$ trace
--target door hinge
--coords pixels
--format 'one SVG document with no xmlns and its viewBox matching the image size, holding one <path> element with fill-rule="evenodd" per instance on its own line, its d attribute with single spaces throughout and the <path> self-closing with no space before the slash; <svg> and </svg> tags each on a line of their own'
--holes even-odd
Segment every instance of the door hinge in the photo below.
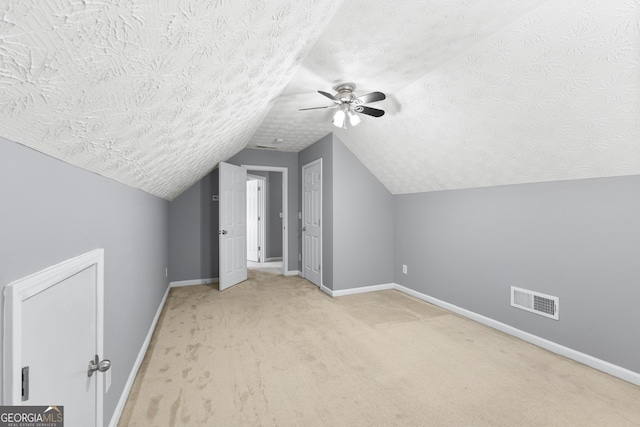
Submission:
<svg viewBox="0 0 640 427">
<path fill-rule="evenodd" d="M 22 371 L 21 400 L 26 402 L 29 398 L 29 366 L 22 367 Z"/>
</svg>

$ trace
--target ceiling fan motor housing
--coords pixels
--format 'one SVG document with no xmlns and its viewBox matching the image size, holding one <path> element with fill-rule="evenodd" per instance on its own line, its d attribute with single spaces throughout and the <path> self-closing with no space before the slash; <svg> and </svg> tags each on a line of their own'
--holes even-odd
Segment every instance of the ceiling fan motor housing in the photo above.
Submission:
<svg viewBox="0 0 640 427">
<path fill-rule="evenodd" d="M 353 92 L 356 88 L 355 84 L 351 83 L 344 83 L 336 86 L 334 88 L 337 92 L 335 96 L 336 99 L 344 103 L 349 103 L 353 102 L 356 98 Z"/>
</svg>

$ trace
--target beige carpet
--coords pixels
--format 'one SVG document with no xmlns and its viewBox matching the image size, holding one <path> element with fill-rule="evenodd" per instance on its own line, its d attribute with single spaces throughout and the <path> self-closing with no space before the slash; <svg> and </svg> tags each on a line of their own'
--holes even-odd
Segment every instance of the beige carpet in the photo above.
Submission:
<svg viewBox="0 0 640 427">
<path fill-rule="evenodd" d="M 172 289 L 120 422 L 119 426 L 640 426 L 640 388 L 395 291 L 387 291 L 332 298 L 302 279 L 252 271 L 249 280 L 222 292 L 208 285 Z"/>
</svg>

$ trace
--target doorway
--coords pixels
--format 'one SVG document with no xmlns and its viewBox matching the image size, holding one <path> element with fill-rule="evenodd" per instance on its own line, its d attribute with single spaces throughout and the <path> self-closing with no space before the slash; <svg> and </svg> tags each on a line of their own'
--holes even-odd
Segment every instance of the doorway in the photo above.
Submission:
<svg viewBox="0 0 640 427">
<path fill-rule="evenodd" d="M 262 192 L 264 200 L 263 207 L 264 212 L 262 221 L 264 229 L 263 240 L 260 246 L 261 250 L 260 265 L 256 268 L 267 268 L 273 271 L 278 270 L 280 274 L 287 275 L 288 269 L 288 237 L 289 233 L 288 220 L 288 168 L 257 165 L 241 165 L 250 175 L 263 177 L 265 181 L 265 188 Z M 256 267 L 254 263 L 248 260 L 248 267 Z"/>
</svg>

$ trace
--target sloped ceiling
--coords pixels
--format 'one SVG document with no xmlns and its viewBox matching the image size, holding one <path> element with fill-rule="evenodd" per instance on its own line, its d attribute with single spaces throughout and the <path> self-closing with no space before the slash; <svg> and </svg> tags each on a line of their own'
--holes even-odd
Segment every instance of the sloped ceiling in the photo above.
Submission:
<svg viewBox="0 0 640 427">
<path fill-rule="evenodd" d="M 315 0 L 295 1 L 96 1 L 10 0 L 0 5 L 0 135 L 65 161 L 167 199 L 174 198 L 217 165 L 245 147 L 271 146 L 284 151 L 298 151 L 333 131 L 394 194 L 580 178 L 640 174 L 640 3 L 636 0 L 569 0 L 561 2 L 532 0 L 348 1 Z M 378 90 L 387 93 L 387 100 L 371 105 L 388 111 L 381 119 L 364 116 L 361 125 L 343 131 L 330 125 L 330 110 L 297 111 L 301 108 L 331 104 L 315 90 L 331 91 L 335 84 L 348 81 L 357 84 L 356 95 Z"/>
</svg>

